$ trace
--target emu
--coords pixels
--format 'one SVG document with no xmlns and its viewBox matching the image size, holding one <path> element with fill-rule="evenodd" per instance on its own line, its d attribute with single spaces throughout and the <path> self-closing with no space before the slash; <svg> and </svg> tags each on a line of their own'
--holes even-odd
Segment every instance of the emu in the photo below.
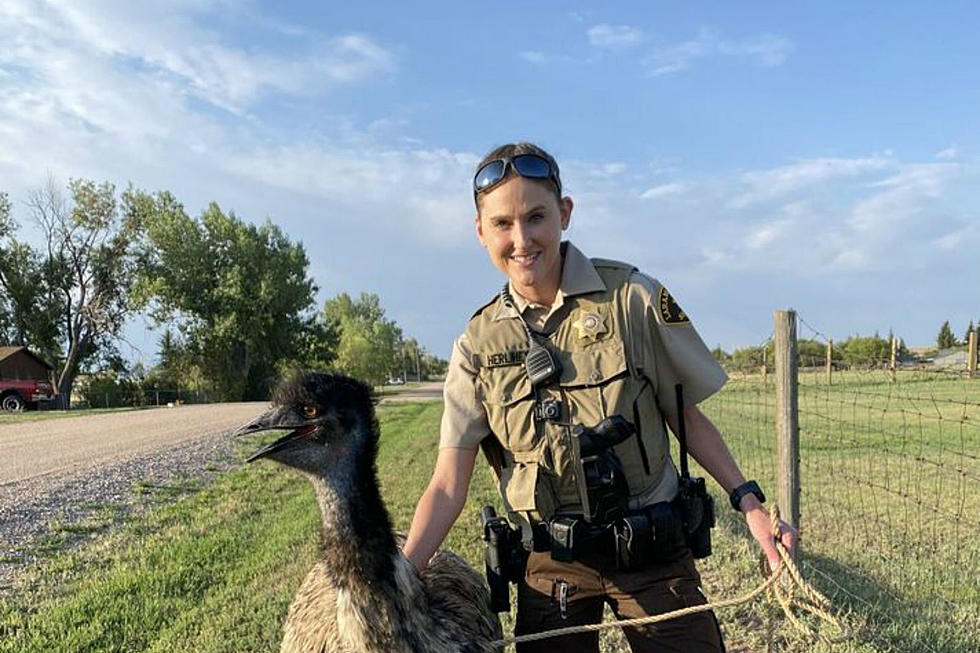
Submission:
<svg viewBox="0 0 980 653">
<path fill-rule="evenodd" d="M 272 408 L 236 431 L 236 436 L 284 428 L 290 432 L 252 454 L 247 462 L 266 457 L 301 472 L 312 482 L 323 519 L 321 556 L 297 592 L 284 624 L 280 653 L 490 653 L 502 633 L 498 617 L 490 609 L 489 594 L 479 574 L 460 558 L 449 551 L 439 551 L 421 573 L 402 554 L 378 489 L 375 461 L 379 434 L 371 388 L 347 376 L 300 372 L 283 380 L 274 396 Z"/>
</svg>

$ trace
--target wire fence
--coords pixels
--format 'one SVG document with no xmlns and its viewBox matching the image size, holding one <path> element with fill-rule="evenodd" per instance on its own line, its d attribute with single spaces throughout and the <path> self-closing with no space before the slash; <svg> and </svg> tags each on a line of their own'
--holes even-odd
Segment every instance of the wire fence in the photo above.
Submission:
<svg viewBox="0 0 980 653">
<path fill-rule="evenodd" d="M 165 406 L 171 404 L 189 404 L 212 403 L 220 400 L 216 391 L 204 389 L 136 387 L 132 388 L 114 388 L 110 390 L 84 390 L 72 394 L 70 404 L 66 402 L 64 394 L 57 394 L 53 400 L 38 403 L 39 410 L 64 410 L 67 405 L 71 410 L 80 409 L 102 409 L 136 407 Z"/>
<path fill-rule="evenodd" d="M 980 394 L 980 378 L 972 378 L 965 365 L 943 368 L 897 364 L 895 356 L 883 363 L 880 357 L 852 361 L 845 367 L 817 347 L 800 348 L 797 373 L 799 430 L 801 563 L 817 585 L 839 605 L 852 611 L 861 626 L 859 635 L 880 650 L 961 652 L 976 650 L 976 635 L 980 630 Z M 775 489 L 776 472 L 775 385 L 772 374 L 760 367 L 757 373 L 733 373 L 725 389 L 705 404 L 705 410 L 719 427 L 747 476 Z M 825 351 L 832 343 L 819 331 L 800 319 L 796 340 L 823 342 Z"/>
</svg>

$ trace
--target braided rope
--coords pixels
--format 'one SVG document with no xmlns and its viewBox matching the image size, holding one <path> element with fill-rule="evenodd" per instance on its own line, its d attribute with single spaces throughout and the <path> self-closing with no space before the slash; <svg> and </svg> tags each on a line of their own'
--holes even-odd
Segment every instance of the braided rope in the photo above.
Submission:
<svg viewBox="0 0 980 653">
<path fill-rule="evenodd" d="M 680 609 L 656 615 L 619 621 L 568 627 L 502 639 L 494 642 L 494 646 L 503 648 L 514 644 L 579 633 L 646 625 L 665 621 L 696 613 L 731 607 L 747 603 L 768 590 L 772 590 L 773 595 L 791 624 L 810 639 L 818 637 L 828 642 L 843 639 L 846 635 L 846 630 L 839 620 L 830 613 L 831 601 L 804 580 L 791 556 L 779 540 L 779 506 L 774 506 L 771 512 L 771 524 L 776 547 L 781 559 L 779 564 L 760 585 L 743 596 Z M 799 619 L 793 610 L 795 605 L 835 627 L 841 634 L 835 638 L 829 638 Z M 763 574 L 768 567 L 763 557 Z M 786 578 L 785 583 L 780 582 L 785 572 Z"/>
</svg>

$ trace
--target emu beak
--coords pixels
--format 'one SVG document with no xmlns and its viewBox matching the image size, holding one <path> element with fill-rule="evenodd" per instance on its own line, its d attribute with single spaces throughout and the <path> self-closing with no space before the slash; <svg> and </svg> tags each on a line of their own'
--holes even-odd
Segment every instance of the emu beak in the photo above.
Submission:
<svg viewBox="0 0 980 653">
<path fill-rule="evenodd" d="M 286 435 L 270 443 L 247 458 L 245 462 L 251 462 L 284 448 L 292 442 L 304 437 L 313 431 L 318 426 L 303 419 L 286 407 L 275 407 L 242 426 L 232 433 L 233 437 L 238 437 L 271 430 L 281 430 L 292 429 Z"/>
</svg>

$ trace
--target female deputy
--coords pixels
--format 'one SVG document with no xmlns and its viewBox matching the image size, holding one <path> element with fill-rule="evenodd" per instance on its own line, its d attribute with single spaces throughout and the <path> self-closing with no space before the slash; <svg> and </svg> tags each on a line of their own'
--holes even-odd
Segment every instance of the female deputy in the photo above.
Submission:
<svg viewBox="0 0 980 653">
<path fill-rule="evenodd" d="M 480 162 L 474 181 L 476 234 L 493 262 L 508 278 L 507 287 L 474 315 L 453 348 L 446 380 L 439 452 L 433 476 L 417 508 L 403 552 L 417 567 L 423 567 L 441 543 L 465 503 L 478 449 L 482 444 L 495 471 L 510 521 L 519 527 L 529 555 L 524 579 L 518 583 L 517 635 L 600 621 L 604 603 L 622 620 L 705 603 L 689 547 L 652 536 L 677 512 L 679 477 L 670 458 L 664 422 L 678 433 L 677 385 L 682 388 L 684 420 L 690 454 L 724 487 L 773 567 L 778 561 L 762 493 L 754 482 L 747 483 L 714 425 L 696 406 L 723 386 L 726 377 L 686 317 L 661 284 L 624 263 L 588 258 L 560 236 L 569 225 L 574 202 L 562 196 L 558 165 L 548 153 L 528 142 L 497 147 Z M 626 629 L 632 651 L 724 651 L 714 614 L 704 612 L 646 627 Z M 597 498 L 586 485 L 577 426 L 590 428 L 613 416 L 626 426 L 611 464 L 621 482 Z M 598 635 L 594 631 L 518 645 L 518 651 L 598 651 Z M 648 539 L 654 544 L 622 549 L 624 516 L 633 524 L 660 523 L 632 540 Z M 780 540 L 790 549 L 795 545 L 796 532 L 783 523 Z M 537 367 L 524 359 L 536 359 L 542 347 L 552 356 Z M 623 565 L 622 551 L 627 549 L 630 563 Z"/>
</svg>

